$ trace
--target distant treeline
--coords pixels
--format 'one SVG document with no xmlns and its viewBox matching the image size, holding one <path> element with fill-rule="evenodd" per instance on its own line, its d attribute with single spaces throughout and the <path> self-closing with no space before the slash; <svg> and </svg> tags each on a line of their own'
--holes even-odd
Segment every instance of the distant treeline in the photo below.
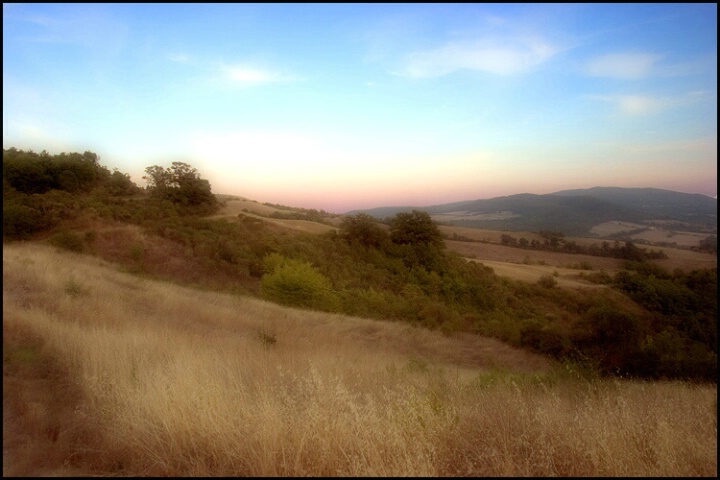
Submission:
<svg viewBox="0 0 720 480">
<path fill-rule="evenodd" d="M 537 233 L 542 237 L 543 241 L 535 239 L 529 240 L 524 237 L 518 239 L 508 234 L 501 234 L 501 245 L 518 248 L 588 255 L 615 258 L 631 261 L 637 261 L 669 258 L 663 251 L 648 250 L 638 247 L 630 241 L 623 242 L 615 241 L 613 245 L 604 240 L 600 245 L 594 244 L 587 246 L 579 245 L 574 241 L 565 239 L 563 232 L 541 231 Z"/>
</svg>

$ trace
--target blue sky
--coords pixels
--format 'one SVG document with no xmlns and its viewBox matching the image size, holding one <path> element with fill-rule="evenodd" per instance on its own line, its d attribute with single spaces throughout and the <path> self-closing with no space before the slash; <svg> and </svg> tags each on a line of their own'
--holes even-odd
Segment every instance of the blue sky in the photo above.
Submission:
<svg viewBox="0 0 720 480">
<path fill-rule="evenodd" d="M 255 200 L 341 213 L 351 209 L 393 205 L 421 206 L 523 193 L 542 193 L 597 186 L 652 187 L 717 196 L 717 4 L 316 4 L 3 4 L 3 146 L 55 153 L 91 150 L 100 155 L 102 164 L 126 172 L 141 186 L 144 167 L 183 161 L 195 166 L 217 193 L 236 194 Z"/>
</svg>

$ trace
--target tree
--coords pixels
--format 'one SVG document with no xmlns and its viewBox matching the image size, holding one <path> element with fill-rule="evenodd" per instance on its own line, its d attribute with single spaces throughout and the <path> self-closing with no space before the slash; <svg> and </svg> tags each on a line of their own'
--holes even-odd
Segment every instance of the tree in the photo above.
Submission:
<svg viewBox="0 0 720 480">
<path fill-rule="evenodd" d="M 359 213 L 355 215 L 344 217 L 340 225 L 340 236 L 349 243 L 355 241 L 369 247 L 379 248 L 388 240 L 388 235 L 377 223 L 373 217 L 365 213 Z"/>
<path fill-rule="evenodd" d="M 121 172 L 116 167 L 106 181 L 106 190 L 112 195 L 124 196 L 125 195 L 131 195 L 140 191 L 140 188 L 132 182 L 129 175 Z"/>
<path fill-rule="evenodd" d="M 415 210 L 411 212 L 403 212 L 399 213 L 391 220 L 390 233 L 391 240 L 395 243 L 401 245 L 431 245 L 441 249 L 444 248 L 444 241 L 441 233 L 437 225 L 431 218 L 427 212 Z"/>
<path fill-rule="evenodd" d="M 210 183 L 201 178 L 197 170 L 189 164 L 181 162 L 173 162 L 171 167 L 165 168 L 156 165 L 145 168 L 147 175 L 143 177 L 148 183 L 148 189 L 153 197 L 163 200 L 169 200 L 174 203 L 188 207 L 206 207 L 210 210 L 214 210 L 218 206 L 218 201 L 212 193 Z"/>
<path fill-rule="evenodd" d="M 411 212 L 400 212 L 390 222 L 390 239 L 396 246 L 398 255 L 403 258 L 405 265 L 409 267 L 419 265 L 431 271 L 441 272 L 446 268 L 447 260 L 443 251 L 445 244 L 441 233 L 438 227 L 427 212 L 415 210 Z"/>
</svg>

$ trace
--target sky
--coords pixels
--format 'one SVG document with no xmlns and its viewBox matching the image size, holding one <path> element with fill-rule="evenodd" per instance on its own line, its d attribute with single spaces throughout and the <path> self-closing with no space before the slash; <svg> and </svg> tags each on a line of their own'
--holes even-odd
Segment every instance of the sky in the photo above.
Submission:
<svg viewBox="0 0 720 480">
<path fill-rule="evenodd" d="M 717 4 L 44 4 L 3 4 L 3 147 L 56 153 L 93 151 L 109 169 L 117 168 L 143 187 L 144 168 L 154 165 L 169 167 L 174 160 L 191 164 L 211 185 L 213 192 L 237 195 L 253 200 L 337 212 L 384 206 L 423 206 L 525 193 L 545 194 L 561 190 L 599 186 L 652 187 L 717 197 Z"/>
</svg>

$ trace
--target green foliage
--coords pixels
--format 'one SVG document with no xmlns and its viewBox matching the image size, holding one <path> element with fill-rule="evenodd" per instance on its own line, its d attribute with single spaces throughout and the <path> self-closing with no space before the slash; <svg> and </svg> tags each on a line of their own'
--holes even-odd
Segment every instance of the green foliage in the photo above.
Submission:
<svg viewBox="0 0 720 480">
<path fill-rule="evenodd" d="M 196 169 L 190 165 L 182 162 L 172 162 L 171 167 L 166 168 L 156 165 L 145 168 L 147 175 L 143 177 L 148 183 L 148 188 L 152 197 L 161 200 L 168 200 L 172 203 L 206 213 L 211 213 L 219 207 L 218 201 L 212 193 L 210 183 L 206 180 L 202 179 Z"/>
<path fill-rule="evenodd" d="M 380 248 L 386 246 L 389 236 L 386 231 L 381 228 L 373 217 L 364 213 L 360 213 L 353 216 L 348 216 L 344 217 L 340 225 L 340 237 L 350 243 L 357 242 L 367 247 Z"/>
<path fill-rule="evenodd" d="M 656 334 L 647 336 L 631 365 L 634 373 L 645 377 L 656 378 L 688 378 L 712 381 L 717 381 L 717 353 L 709 350 L 701 343 L 692 341 L 680 333 L 669 328 Z"/>
<path fill-rule="evenodd" d="M 557 286 L 557 281 L 553 275 L 542 275 L 538 281 L 537 284 L 545 288 L 552 288 L 556 286 Z"/>
<path fill-rule="evenodd" d="M 606 272 L 603 270 L 599 272 L 594 272 L 590 273 L 580 272 L 580 277 L 584 279 L 593 283 L 600 284 L 610 284 L 613 282 L 613 278 Z"/>
<path fill-rule="evenodd" d="M 107 192 L 112 195 L 119 196 L 128 196 L 140 193 L 141 189 L 135 184 L 131 180 L 129 175 L 121 172 L 118 169 L 114 169 L 107 179 L 105 186 Z"/>
<path fill-rule="evenodd" d="M 12 148 L 3 151 L 3 177 L 17 191 L 28 194 L 37 193 L 41 194 L 53 189 L 67 191 L 73 193 L 79 191 L 87 191 L 97 186 L 110 176 L 109 170 L 99 164 L 99 157 L 95 153 L 87 151 L 82 154 L 78 153 L 63 153 L 53 156 L 44 151 L 39 154 L 29 151 L 19 150 Z"/>
<path fill-rule="evenodd" d="M 110 192 L 116 195 L 124 195 L 137 193 L 141 190 L 131 182 L 128 176 L 117 171 L 112 174 L 104 167 L 99 164 L 99 157 L 92 152 L 51 155 L 44 151 L 39 154 L 12 148 L 3 150 L 3 238 L 8 239 L 26 239 L 39 232 L 50 229 L 73 219 L 84 207 L 83 202 L 98 191 Z M 108 213 L 108 208 L 104 199 L 96 212 Z"/>
<path fill-rule="evenodd" d="M 428 213 L 416 210 L 410 212 L 402 212 L 397 214 L 390 222 L 390 236 L 393 243 L 401 245 L 410 245 L 414 246 L 425 245 L 431 245 L 440 249 L 444 249 L 444 243 L 442 235 L 439 229 Z"/>
<path fill-rule="evenodd" d="M 699 241 L 699 245 L 698 249 L 701 251 L 717 254 L 717 236 L 711 235 Z"/>
<path fill-rule="evenodd" d="M 261 281 L 261 291 L 264 298 L 286 305 L 326 311 L 337 311 L 340 304 L 339 299 L 332 289 L 331 282 L 308 263 L 290 259 L 280 258 L 276 255 L 270 255 L 266 264 L 266 272 Z"/>
<path fill-rule="evenodd" d="M 3 201 L 3 237 L 10 239 L 24 239 L 28 238 L 34 233 L 49 227 L 48 222 L 38 210 L 27 205 L 14 201 Z"/>
<path fill-rule="evenodd" d="M 543 242 L 534 239 L 530 242 L 524 238 L 518 239 L 508 234 L 501 234 L 500 243 L 505 246 L 536 250 L 557 251 L 576 254 L 586 254 L 596 256 L 617 258 L 635 262 L 640 262 L 650 259 L 663 259 L 668 257 L 663 251 L 646 250 L 638 247 L 633 243 L 627 240 L 623 245 L 617 240 L 612 248 L 606 240 L 599 246 L 595 244 L 586 247 L 565 239 L 563 232 L 539 231 L 539 235 L 543 237 Z"/>
<path fill-rule="evenodd" d="M 71 232 L 63 231 L 50 238 L 50 243 L 60 248 L 71 251 L 78 252 L 82 252 L 84 249 L 84 245 L 83 238 L 78 234 Z"/>
<path fill-rule="evenodd" d="M 429 270 L 440 272 L 445 271 L 447 258 L 444 252 L 445 246 L 443 237 L 437 225 L 427 212 L 414 210 L 410 212 L 401 212 L 390 220 L 390 237 L 392 245 L 389 249 L 390 255 L 402 259 L 406 267 L 421 266 Z"/>
<path fill-rule="evenodd" d="M 139 244 L 135 243 L 130 246 L 130 255 L 133 261 L 138 264 L 141 262 L 145 252 L 143 246 Z"/>
<path fill-rule="evenodd" d="M 626 345 L 633 346 L 637 344 L 641 333 L 641 327 L 637 318 L 614 307 L 604 305 L 589 309 L 584 316 L 584 319 L 590 327 L 593 343 L 604 348 L 613 348 L 619 345 Z"/>
<path fill-rule="evenodd" d="M 520 341 L 523 346 L 528 347 L 538 352 L 545 353 L 557 358 L 561 358 L 567 355 L 572 349 L 572 343 L 568 336 L 557 329 L 549 325 L 545 325 L 539 321 L 533 321 L 522 329 Z"/>
</svg>

